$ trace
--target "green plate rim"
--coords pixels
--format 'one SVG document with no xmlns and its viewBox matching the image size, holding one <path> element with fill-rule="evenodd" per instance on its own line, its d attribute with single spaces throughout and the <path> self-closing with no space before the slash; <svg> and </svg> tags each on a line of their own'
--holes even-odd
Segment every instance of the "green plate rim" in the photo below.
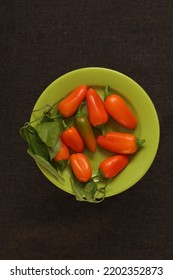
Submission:
<svg viewBox="0 0 173 280">
<path fill-rule="evenodd" d="M 69 77 L 74 74 L 83 71 L 106 71 L 120 76 L 125 78 L 125 79 L 129 81 L 137 87 L 142 91 L 149 103 L 152 108 L 155 123 L 157 132 L 157 140 L 155 140 L 155 150 L 148 164 L 143 171 L 138 173 L 138 176 L 134 178 L 136 179 L 130 181 L 130 184 L 126 187 L 121 189 L 121 191 L 115 192 L 117 191 L 111 192 L 108 193 L 110 194 L 106 194 L 106 197 L 114 196 L 127 190 L 136 184 L 145 175 L 152 165 L 157 153 L 159 147 L 160 139 L 160 129 L 159 118 L 155 107 L 150 97 L 142 87 L 135 81 L 130 77 L 123 73 L 116 70 L 111 69 L 102 67 L 84 67 L 76 69 L 75 69 L 68 72 L 55 79 L 54 81 L 49 84 L 41 94 L 37 100 L 33 108 L 33 110 L 36 108 L 40 100 L 43 96 L 47 94 L 47 90 L 54 86 L 56 82 Z M 59 188 L 64 191 L 70 194 L 74 195 L 73 191 L 70 191 L 65 189 L 60 185 L 55 184 L 50 178 L 50 174 L 46 171 L 38 164 L 37 165 L 46 178 Z M 31 123 L 35 118 L 33 117 L 33 113 L 31 113 L 30 119 Z"/>
</svg>

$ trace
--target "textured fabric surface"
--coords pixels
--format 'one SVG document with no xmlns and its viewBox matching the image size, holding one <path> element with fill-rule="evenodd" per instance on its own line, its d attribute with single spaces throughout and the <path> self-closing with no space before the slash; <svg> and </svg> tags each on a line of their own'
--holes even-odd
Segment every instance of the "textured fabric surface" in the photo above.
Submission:
<svg viewBox="0 0 173 280">
<path fill-rule="evenodd" d="M 1 71 L 0 75 L 1 89 L 0 97 L 1 111 L 1 122 L 0 145 L 1 149 L 0 186 L 0 259 L 173 259 L 173 160 L 173 96 L 172 89 L 173 67 L 173 2 L 169 0 L 160 1 L 96 0 L 85 1 L 65 0 L 37 0 L 33 1 L 21 0 L 7 1 L 1 0 L 0 16 L 1 38 Z M 27 156 L 25 143 L 19 136 L 18 130 L 29 117 L 34 104 L 43 90 L 54 80 L 63 74 L 75 69 L 89 66 L 98 66 L 110 68 L 124 73 L 136 81 L 147 91 L 155 106 L 160 120 L 161 136 L 159 148 L 155 161 L 145 176 L 134 186 L 127 191 L 116 196 L 106 199 L 103 203 L 96 205 L 76 202 L 74 197 L 53 186 L 41 173 L 32 160 Z"/>
</svg>

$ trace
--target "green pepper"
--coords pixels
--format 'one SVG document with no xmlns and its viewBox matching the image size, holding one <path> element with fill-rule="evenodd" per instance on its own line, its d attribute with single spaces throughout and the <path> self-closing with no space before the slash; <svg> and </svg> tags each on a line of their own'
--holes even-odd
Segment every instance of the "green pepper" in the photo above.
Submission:
<svg viewBox="0 0 173 280">
<path fill-rule="evenodd" d="M 96 141 L 94 133 L 89 121 L 88 116 L 83 113 L 81 108 L 83 104 L 81 104 L 75 116 L 75 126 L 80 134 L 86 146 L 90 151 L 95 152 L 96 148 Z"/>
</svg>

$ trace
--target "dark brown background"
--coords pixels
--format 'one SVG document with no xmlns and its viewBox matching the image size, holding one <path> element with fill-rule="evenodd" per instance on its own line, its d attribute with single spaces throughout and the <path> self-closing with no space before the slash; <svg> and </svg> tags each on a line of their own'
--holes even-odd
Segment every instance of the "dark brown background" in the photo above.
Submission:
<svg viewBox="0 0 173 280">
<path fill-rule="evenodd" d="M 172 90 L 173 66 L 173 2 L 169 0 L 158 1 L 138 0 L 131 1 L 95 0 L 87 1 L 61 0 L 11 1 L 1 0 L 1 71 L 0 75 L 1 87 L 0 97 L 1 101 L 0 142 L 1 152 L 0 185 L 0 259 L 173 259 L 173 159 L 172 147 L 173 143 L 173 94 Z M 161 132 L 161 140 L 157 156 L 149 171 L 134 187 L 123 193 L 107 199 L 99 205 L 75 202 L 74 197 L 53 186 L 41 173 L 32 160 L 27 156 L 25 143 L 19 136 L 18 129 L 29 119 L 32 108 L 42 91 L 54 80 L 65 73 L 78 68 L 89 66 L 97 66 L 110 68 L 124 73 L 139 83 L 147 92 L 154 103 L 160 120 Z"/>
</svg>

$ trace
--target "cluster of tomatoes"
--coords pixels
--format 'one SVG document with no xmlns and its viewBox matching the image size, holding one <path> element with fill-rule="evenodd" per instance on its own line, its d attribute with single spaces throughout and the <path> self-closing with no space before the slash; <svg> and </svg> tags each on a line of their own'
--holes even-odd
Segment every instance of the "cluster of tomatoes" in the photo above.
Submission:
<svg viewBox="0 0 173 280">
<path fill-rule="evenodd" d="M 129 129 L 134 129 L 137 124 L 137 120 L 133 113 L 124 100 L 119 95 L 109 92 L 108 87 L 105 88 L 105 98 L 103 101 L 94 88 L 88 87 L 86 85 L 82 85 L 74 90 L 57 105 L 58 112 L 63 116 L 63 121 L 64 129 L 61 135 L 62 147 L 54 159 L 55 161 L 59 162 L 69 160 L 74 174 L 78 180 L 85 183 L 89 181 L 92 177 L 92 169 L 88 159 L 83 152 L 85 145 L 90 151 L 95 152 L 97 143 L 103 148 L 116 154 L 102 161 L 99 166 L 99 174 L 104 178 L 111 178 L 117 175 L 128 163 L 128 154 L 135 153 L 144 142 L 144 140 L 137 139 L 135 135 L 129 133 L 111 132 L 104 132 L 104 126 L 108 121 L 110 115 L 117 122 Z M 74 116 L 74 126 L 68 127 L 64 120 L 72 116 Z M 93 127 L 98 127 L 101 131 L 100 135 L 96 137 L 93 131 Z M 84 99 L 86 102 L 88 114 L 83 114 L 82 109 Z M 70 154 L 69 148 L 75 152 Z"/>
</svg>

